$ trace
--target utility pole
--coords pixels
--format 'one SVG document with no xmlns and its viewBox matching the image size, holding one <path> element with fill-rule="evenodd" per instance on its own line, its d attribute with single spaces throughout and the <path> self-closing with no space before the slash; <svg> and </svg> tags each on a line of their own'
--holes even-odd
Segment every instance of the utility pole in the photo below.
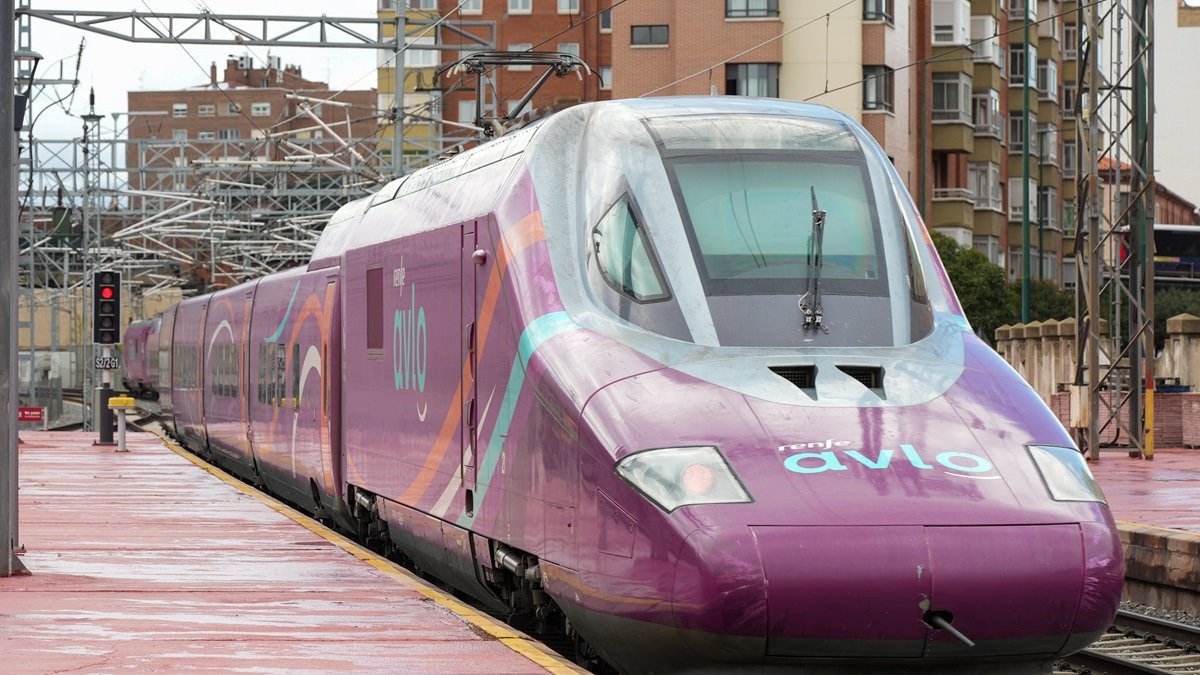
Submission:
<svg viewBox="0 0 1200 675">
<path fill-rule="evenodd" d="M 11 97 L 0 103 L 0 189 L 3 196 L 0 200 L 0 274 L 0 414 L 0 577 L 7 577 L 27 571 L 17 557 L 18 489 L 17 386 L 17 258 L 16 173 L 15 169 L 17 136 L 15 131 L 14 106 L 11 98 L 16 90 L 13 74 L 14 62 L 14 0 L 0 0 L 0 96 Z"/>
<path fill-rule="evenodd" d="M 1024 44 L 1022 48 L 1024 53 L 1023 94 L 1022 187 L 1022 256 L 1021 289 L 1021 323 L 1029 323 L 1031 319 L 1030 314 L 1030 191 L 1029 187 L 1030 179 L 1030 140 L 1029 87 L 1030 75 L 1036 73 L 1036 64 L 1030 64 L 1030 4 L 1036 0 L 1024 0 L 1023 17 L 1024 24 L 1023 33 Z"/>
</svg>

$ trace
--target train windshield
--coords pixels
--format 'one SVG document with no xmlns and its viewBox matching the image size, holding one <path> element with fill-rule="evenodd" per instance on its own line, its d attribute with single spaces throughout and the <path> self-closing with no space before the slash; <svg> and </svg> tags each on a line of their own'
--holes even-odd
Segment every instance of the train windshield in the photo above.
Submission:
<svg viewBox="0 0 1200 675">
<path fill-rule="evenodd" d="M 858 143 L 845 127 L 826 121 L 780 117 L 748 118 L 731 129 L 731 124 L 709 125 L 704 120 L 684 117 L 654 120 L 651 126 L 659 141 L 691 246 L 707 295 L 766 295 L 802 293 L 807 280 L 816 273 L 811 247 L 814 192 L 826 216 L 821 248 L 821 289 L 829 293 L 883 295 L 887 293 L 878 219 L 868 183 L 867 168 Z"/>
</svg>

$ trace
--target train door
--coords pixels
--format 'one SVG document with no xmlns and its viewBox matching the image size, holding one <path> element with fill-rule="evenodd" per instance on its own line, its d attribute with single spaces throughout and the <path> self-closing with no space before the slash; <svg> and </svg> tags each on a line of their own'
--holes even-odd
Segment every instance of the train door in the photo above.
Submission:
<svg viewBox="0 0 1200 675">
<path fill-rule="evenodd" d="M 473 221 L 463 224 L 461 265 L 462 293 L 462 316 L 464 320 L 462 344 L 464 366 L 461 372 L 462 410 L 461 447 L 461 479 L 464 490 L 465 510 L 468 514 L 473 513 L 476 482 L 478 421 L 476 375 L 478 362 L 478 349 L 479 307 L 478 298 L 482 291 L 480 285 L 486 285 L 486 277 L 481 278 L 477 242 L 479 222 Z"/>
<path fill-rule="evenodd" d="M 340 306 L 336 275 L 327 276 L 323 300 L 323 316 L 320 339 L 322 387 L 319 417 L 321 433 L 322 480 L 325 494 L 333 500 L 332 504 L 340 503 L 342 495 L 340 418 L 339 411 L 340 375 L 339 343 L 340 327 Z"/>
</svg>

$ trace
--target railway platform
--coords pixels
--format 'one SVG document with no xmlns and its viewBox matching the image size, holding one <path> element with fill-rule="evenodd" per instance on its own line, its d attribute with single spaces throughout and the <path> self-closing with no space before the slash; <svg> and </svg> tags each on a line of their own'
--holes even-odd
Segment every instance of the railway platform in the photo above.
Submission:
<svg viewBox="0 0 1200 675">
<path fill-rule="evenodd" d="M 575 666 L 525 635 L 473 609 L 390 562 L 325 529 L 310 519 L 238 483 L 147 433 L 130 433 L 127 454 L 92 445 L 94 434 L 22 431 L 20 453 L 20 540 L 27 550 L 21 558 L 33 575 L 0 579 L 0 644 L 6 673 L 208 670 L 218 672 L 288 672 L 555 673 L 580 672 Z"/>
<path fill-rule="evenodd" d="M 1119 528 L 1126 559 L 1125 599 L 1151 606 L 1200 614 L 1200 449 L 1180 448 L 1157 448 L 1152 461 L 1130 458 L 1124 449 L 1108 449 L 1102 452 L 1100 461 L 1091 464 L 1092 470 L 1105 493 Z"/>
</svg>

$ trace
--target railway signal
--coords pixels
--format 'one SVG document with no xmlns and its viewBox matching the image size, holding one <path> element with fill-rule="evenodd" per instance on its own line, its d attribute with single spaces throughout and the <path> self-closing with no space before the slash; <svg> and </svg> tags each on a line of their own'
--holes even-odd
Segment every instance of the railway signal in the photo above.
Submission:
<svg viewBox="0 0 1200 675">
<path fill-rule="evenodd" d="M 121 273 L 114 271 L 101 271 L 94 273 L 93 281 L 93 343 L 103 345 L 112 345 L 119 343 L 121 306 Z"/>
</svg>

